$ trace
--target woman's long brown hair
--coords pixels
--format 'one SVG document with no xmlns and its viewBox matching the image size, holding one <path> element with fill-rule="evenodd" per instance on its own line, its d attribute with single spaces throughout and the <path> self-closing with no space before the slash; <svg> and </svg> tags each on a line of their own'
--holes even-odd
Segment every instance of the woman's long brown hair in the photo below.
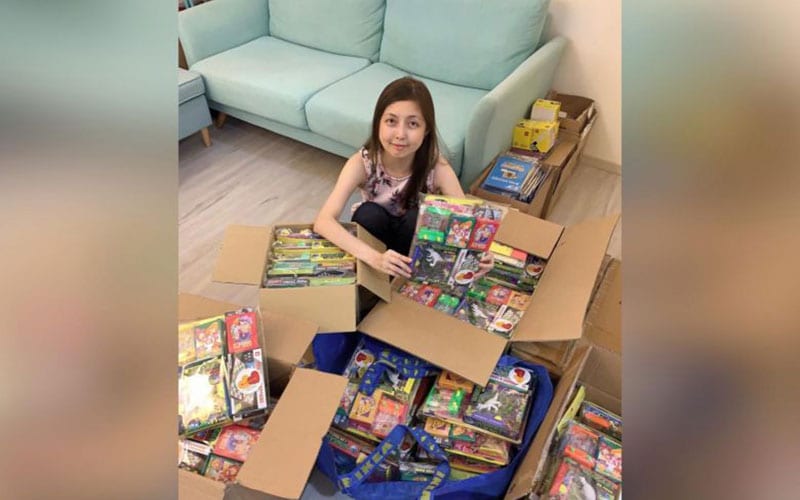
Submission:
<svg viewBox="0 0 800 500">
<path fill-rule="evenodd" d="M 420 108 L 426 127 L 426 133 L 420 148 L 416 151 L 412 163 L 412 174 L 402 195 L 402 206 L 406 209 L 412 208 L 418 204 L 418 193 L 427 191 L 426 179 L 438 160 L 439 152 L 436 130 L 435 115 L 432 97 L 424 83 L 412 77 L 403 77 L 392 82 L 384 88 L 377 100 L 373 116 L 371 136 L 365 145 L 373 165 L 377 165 L 378 152 L 381 148 L 379 136 L 380 121 L 385 110 L 390 104 L 399 101 L 415 101 Z"/>
</svg>

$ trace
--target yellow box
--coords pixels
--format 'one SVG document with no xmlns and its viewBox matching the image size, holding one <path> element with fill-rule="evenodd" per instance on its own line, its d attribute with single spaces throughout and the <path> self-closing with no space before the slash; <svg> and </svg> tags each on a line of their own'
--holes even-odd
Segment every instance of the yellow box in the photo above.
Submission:
<svg viewBox="0 0 800 500">
<path fill-rule="evenodd" d="M 552 148 L 555 143 L 558 132 L 558 123 L 523 119 L 514 127 L 512 142 L 512 147 L 532 151 L 537 150 L 546 154 Z"/>
<path fill-rule="evenodd" d="M 530 119 L 536 121 L 542 121 L 557 122 L 559 119 L 559 115 L 561 107 L 561 103 L 557 101 L 542 99 L 537 99 L 533 105 L 530 116 Z"/>
</svg>

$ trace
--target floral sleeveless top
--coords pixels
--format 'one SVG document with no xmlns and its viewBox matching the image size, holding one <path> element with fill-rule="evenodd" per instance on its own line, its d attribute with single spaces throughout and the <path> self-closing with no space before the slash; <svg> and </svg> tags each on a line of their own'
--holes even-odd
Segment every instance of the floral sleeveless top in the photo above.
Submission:
<svg viewBox="0 0 800 500">
<path fill-rule="evenodd" d="M 363 202 L 372 201 L 382 206 L 394 216 L 400 216 L 405 213 L 405 209 L 402 205 L 402 193 L 411 175 L 399 178 L 389 175 L 385 170 L 380 158 L 380 151 L 377 156 L 378 160 L 377 165 L 373 165 L 366 148 L 362 147 L 360 153 L 367 177 L 366 181 L 360 188 Z M 438 189 L 434 185 L 434 169 L 432 169 L 426 180 L 427 193 L 440 194 Z M 355 211 L 361 203 L 353 204 L 353 211 Z"/>
</svg>

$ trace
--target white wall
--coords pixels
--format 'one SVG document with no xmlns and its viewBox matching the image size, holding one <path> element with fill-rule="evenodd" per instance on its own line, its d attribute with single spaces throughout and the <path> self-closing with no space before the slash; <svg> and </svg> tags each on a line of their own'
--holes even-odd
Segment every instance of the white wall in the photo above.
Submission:
<svg viewBox="0 0 800 500">
<path fill-rule="evenodd" d="M 589 137 L 584 154 L 617 165 L 621 165 L 621 0 L 550 0 L 550 21 L 546 37 L 560 35 L 569 40 L 552 87 L 563 93 L 580 95 L 593 98 L 599 111 L 597 122 Z"/>
</svg>

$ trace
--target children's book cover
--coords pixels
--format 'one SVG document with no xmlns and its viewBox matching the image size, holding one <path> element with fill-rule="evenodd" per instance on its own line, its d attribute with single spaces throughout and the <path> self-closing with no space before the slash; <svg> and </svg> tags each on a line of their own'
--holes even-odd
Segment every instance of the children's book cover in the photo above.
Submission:
<svg viewBox="0 0 800 500">
<path fill-rule="evenodd" d="M 226 483 L 233 483 L 241 467 L 242 463 L 238 461 L 212 454 L 209 459 L 204 475 L 212 479 Z"/>
<path fill-rule="evenodd" d="M 469 323 L 481 329 L 488 329 L 498 310 L 498 306 L 470 298 L 466 297 L 461 303 L 455 314 L 456 318 Z"/>
<path fill-rule="evenodd" d="M 226 374 L 223 357 L 218 356 L 211 358 L 207 358 L 185 366 L 180 370 L 179 383 L 179 434 L 190 434 L 208 427 L 216 426 L 230 421 L 229 408 L 226 391 Z"/>
<path fill-rule="evenodd" d="M 521 440 L 528 409 L 530 394 L 490 381 L 484 389 L 473 397 L 464 414 L 464 421 L 468 423 L 508 438 L 516 442 Z"/>
<path fill-rule="evenodd" d="M 244 462 L 249 454 L 251 448 L 259 438 L 261 432 L 239 425 L 231 425 L 223 428 L 221 431 L 213 449 L 214 454 Z"/>
<path fill-rule="evenodd" d="M 178 332 L 178 365 L 184 365 L 196 359 L 194 328 L 194 324 L 185 324 L 179 325 Z"/>
<path fill-rule="evenodd" d="M 231 411 L 235 419 L 245 418 L 268 409 L 267 388 L 267 383 L 264 371 L 263 355 L 261 349 L 229 354 L 230 376 L 230 389 Z"/>
<path fill-rule="evenodd" d="M 596 460 L 595 471 L 613 480 L 618 482 L 622 481 L 622 448 L 621 444 L 605 436 L 600 436 L 598 447 L 597 459 Z"/>
<path fill-rule="evenodd" d="M 225 330 L 225 326 L 223 315 L 196 323 L 194 329 L 196 358 L 200 359 L 225 354 L 223 349 Z"/>
<path fill-rule="evenodd" d="M 496 190 L 508 192 L 514 194 L 519 192 L 523 184 L 529 173 L 536 163 L 535 158 L 524 158 L 509 154 L 502 154 L 496 160 L 494 166 L 484 181 L 482 187 L 492 190 Z"/>
<path fill-rule="evenodd" d="M 225 320 L 227 333 L 228 351 L 234 353 L 255 349 L 259 347 L 258 338 L 257 320 L 255 311 L 251 308 L 245 308 L 238 311 L 225 313 Z"/>
<path fill-rule="evenodd" d="M 598 432 L 575 421 L 571 421 L 568 425 L 564 433 L 560 447 L 564 456 L 572 459 L 578 463 L 591 470 L 595 467 L 600 435 Z"/>
<path fill-rule="evenodd" d="M 434 244 L 422 243 L 415 247 L 412 262 L 412 278 L 416 281 L 425 281 L 436 284 L 446 284 L 451 272 L 456 259 L 457 252 L 453 249 Z"/>
</svg>

